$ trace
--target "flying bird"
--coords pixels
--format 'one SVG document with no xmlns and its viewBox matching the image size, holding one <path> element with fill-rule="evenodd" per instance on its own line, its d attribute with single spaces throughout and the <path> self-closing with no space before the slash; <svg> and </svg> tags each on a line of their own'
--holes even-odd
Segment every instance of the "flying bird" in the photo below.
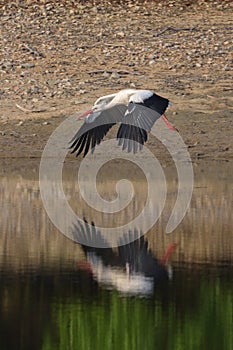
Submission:
<svg viewBox="0 0 233 350">
<path fill-rule="evenodd" d="M 142 148 L 148 137 L 148 134 L 157 119 L 162 118 L 169 129 L 178 131 L 168 120 L 164 113 L 169 104 L 169 100 L 160 96 L 153 92 L 148 90 L 125 89 L 116 93 L 104 96 L 97 99 L 92 108 L 83 113 L 78 116 L 79 119 L 85 117 L 83 124 L 74 136 L 70 142 L 71 153 L 76 153 L 76 157 L 82 153 L 84 158 L 89 150 L 94 152 L 95 146 L 99 144 L 107 133 L 115 124 L 120 123 L 117 135 L 118 144 L 121 145 L 123 150 L 126 149 L 135 153 Z"/>
</svg>

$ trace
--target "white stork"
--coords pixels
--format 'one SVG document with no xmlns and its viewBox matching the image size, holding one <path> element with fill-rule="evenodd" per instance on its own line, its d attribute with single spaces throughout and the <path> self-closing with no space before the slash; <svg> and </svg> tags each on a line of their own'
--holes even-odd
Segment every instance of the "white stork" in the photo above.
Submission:
<svg viewBox="0 0 233 350">
<path fill-rule="evenodd" d="M 95 146 L 100 143 L 111 127 L 117 123 L 121 123 L 117 135 L 118 143 L 122 148 L 135 153 L 140 149 L 147 140 L 147 136 L 156 120 L 161 117 L 170 129 L 178 131 L 167 119 L 164 113 L 169 104 L 169 100 L 158 95 L 148 90 L 125 89 L 113 94 L 108 95 L 98 98 L 91 109 L 78 116 L 79 119 L 85 117 L 83 124 L 70 142 L 71 144 L 69 148 L 72 149 L 71 153 L 76 152 L 76 157 L 82 153 L 84 158 L 90 149 L 94 152 Z"/>
</svg>

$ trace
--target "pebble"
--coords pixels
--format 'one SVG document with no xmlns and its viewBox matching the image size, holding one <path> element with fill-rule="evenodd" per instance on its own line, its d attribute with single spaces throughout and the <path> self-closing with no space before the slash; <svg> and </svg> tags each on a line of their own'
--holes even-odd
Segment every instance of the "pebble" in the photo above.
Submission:
<svg viewBox="0 0 233 350">
<path fill-rule="evenodd" d="M 117 72 L 113 72 L 110 76 L 111 79 L 119 79 L 120 77 L 120 76 Z"/>
<path fill-rule="evenodd" d="M 35 64 L 31 63 L 22 63 L 21 66 L 21 68 L 34 68 L 35 66 Z"/>
<path fill-rule="evenodd" d="M 153 65 L 157 62 L 153 59 L 149 61 L 149 65 Z"/>
<path fill-rule="evenodd" d="M 121 38 L 124 38 L 125 37 L 125 33 L 123 32 L 120 32 L 116 33 L 117 36 Z"/>
</svg>

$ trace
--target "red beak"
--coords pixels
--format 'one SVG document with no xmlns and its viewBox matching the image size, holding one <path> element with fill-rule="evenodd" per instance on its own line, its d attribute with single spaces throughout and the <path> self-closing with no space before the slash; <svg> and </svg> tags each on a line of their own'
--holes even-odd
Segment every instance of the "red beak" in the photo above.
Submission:
<svg viewBox="0 0 233 350">
<path fill-rule="evenodd" d="M 83 260 L 78 263 L 77 264 L 78 269 L 81 270 L 85 271 L 91 274 L 93 274 L 93 270 L 92 269 L 91 264 L 89 264 L 89 262 L 85 260 Z"/>
<path fill-rule="evenodd" d="M 93 111 L 91 108 L 90 110 L 88 110 L 78 116 L 77 119 L 83 118 L 84 117 L 94 112 Z"/>
<path fill-rule="evenodd" d="M 165 253 L 160 260 L 161 265 L 165 265 L 167 262 L 169 258 L 173 252 L 177 245 L 177 243 L 174 243 L 170 245 Z"/>
<path fill-rule="evenodd" d="M 162 118 L 169 129 L 179 132 L 179 130 L 172 125 L 169 121 L 165 115 L 164 113 L 162 116 L 161 114 L 161 118 Z"/>
</svg>

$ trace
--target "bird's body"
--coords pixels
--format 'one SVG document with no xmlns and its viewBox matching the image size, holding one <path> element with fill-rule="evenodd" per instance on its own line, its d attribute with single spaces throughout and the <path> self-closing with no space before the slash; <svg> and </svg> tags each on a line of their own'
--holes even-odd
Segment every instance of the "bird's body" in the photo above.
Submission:
<svg viewBox="0 0 233 350">
<path fill-rule="evenodd" d="M 71 141 L 71 145 L 72 153 L 76 152 L 77 156 L 83 152 L 84 157 L 91 147 L 92 153 L 96 145 L 99 144 L 110 129 L 114 124 L 121 123 L 117 135 L 118 143 L 122 148 L 135 153 L 140 149 L 147 140 L 147 134 L 151 129 L 156 120 L 162 116 L 165 122 L 170 129 L 177 130 L 169 122 L 165 116 L 164 113 L 169 104 L 169 100 L 158 95 L 148 90 L 125 89 L 113 94 L 104 96 L 97 99 L 92 108 L 79 116 L 79 118 L 85 117 L 84 123 L 75 135 Z"/>
</svg>

